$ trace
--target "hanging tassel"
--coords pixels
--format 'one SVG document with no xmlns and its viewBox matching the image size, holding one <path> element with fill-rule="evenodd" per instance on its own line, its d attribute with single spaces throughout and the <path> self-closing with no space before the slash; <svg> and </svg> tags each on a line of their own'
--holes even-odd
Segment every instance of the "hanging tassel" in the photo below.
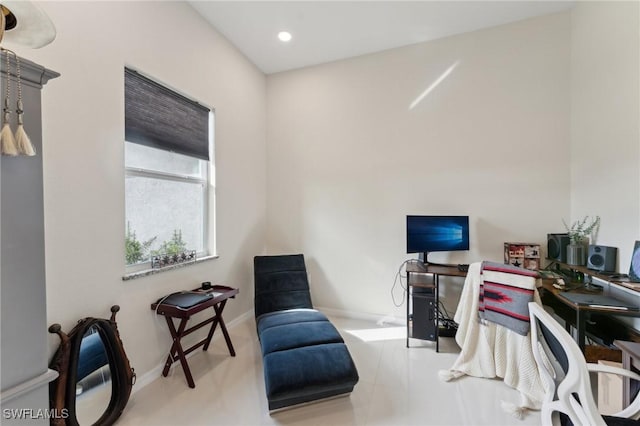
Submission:
<svg viewBox="0 0 640 426">
<path fill-rule="evenodd" d="M 18 124 L 15 135 L 16 144 L 20 153 L 29 156 L 35 156 L 36 154 L 35 150 L 23 126 L 23 117 L 24 113 L 22 97 L 21 72 L 20 59 L 16 54 L 16 69 L 18 93 L 17 108 L 17 122 Z"/>
<path fill-rule="evenodd" d="M 9 124 L 10 110 L 9 106 L 10 86 L 9 73 L 10 75 L 10 65 L 9 52 L 5 50 L 6 56 L 6 88 L 4 106 L 3 128 L 0 132 L 0 139 L 1 151 L 3 155 L 14 156 L 18 155 L 19 153 L 14 136 Z"/>
<path fill-rule="evenodd" d="M 35 150 L 24 128 L 23 123 L 23 118 L 22 101 L 19 99 L 17 112 L 18 116 L 18 125 L 15 134 L 15 138 L 16 144 L 20 153 L 29 156 L 35 156 L 36 154 Z"/>
<path fill-rule="evenodd" d="M 1 149 L 3 155 L 14 156 L 18 155 L 19 153 L 13 133 L 10 128 L 8 121 L 9 119 L 8 105 L 9 104 L 5 103 L 4 123 L 1 131 L 0 132 Z"/>
</svg>

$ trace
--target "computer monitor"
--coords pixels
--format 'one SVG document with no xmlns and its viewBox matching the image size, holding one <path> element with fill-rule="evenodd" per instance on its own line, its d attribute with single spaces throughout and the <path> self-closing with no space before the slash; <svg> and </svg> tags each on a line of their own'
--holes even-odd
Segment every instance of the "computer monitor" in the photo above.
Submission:
<svg viewBox="0 0 640 426">
<path fill-rule="evenodd" d="M 407 253 L 421 253 L 423 262 L 427 263 L 428 252 L 457 251 L 469 250 L 469 216 L 442 216 L 420 215 L 407 215 L 406 220 L 406 235 Z"/>
</svg>

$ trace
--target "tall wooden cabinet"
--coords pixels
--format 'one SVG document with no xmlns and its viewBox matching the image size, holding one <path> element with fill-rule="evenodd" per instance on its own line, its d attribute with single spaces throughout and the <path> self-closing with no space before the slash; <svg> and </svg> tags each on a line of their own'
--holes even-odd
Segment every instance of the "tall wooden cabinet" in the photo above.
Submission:
<svg viewBox="0 0 640 426">
<path fill-rule="evenodd" d="M 48 342 L 46 306 L 45 250 L 43 200 L 43 172 L 41 106 L 41 88 L 51 79 L 60 75 L 26 59 L 21 59 L 22 88 L 24 107 L 24 126 L 37 152 L 34 157 L 20 156 L 14 157 L 2 156 L 0 163 L 0 185 L 1 189 L 0 206 L 0 299 L 0 363 L 2 424 L 49 424 L 48 419 L 37 417 L 38 411 L 31 413 L 27 410 L 48 410 L 48 382 L 56 377 L 56 373 L 48 369 Z M 15 61 L 12 59 L 10 68 L 11 116 L 12 131 L 16 129 L 16 114 L 17 82 L 15 76 Z M 0 58 L 1 92 L 3 106 L 6 87 L 7 66 L 4 55 Z M 7 409 L 22 409 L 27 409 L 7 417 Z M 20 415 L 26 417 L 21 419 L 13 418 Z"/>
</svg>

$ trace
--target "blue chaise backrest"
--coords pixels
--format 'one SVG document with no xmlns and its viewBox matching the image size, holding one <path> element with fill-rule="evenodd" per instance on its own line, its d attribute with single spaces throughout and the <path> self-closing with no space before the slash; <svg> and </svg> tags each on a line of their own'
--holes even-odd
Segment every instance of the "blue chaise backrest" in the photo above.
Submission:
<svg viewBox="0 0 640 426">
<path fill-rule="evenodd" d="M 295 255 L 261 256 L 254 257 L 255 296 L 254 301 L 256 318 L 270 312 L 301 308 L 313 308 L 310 295 L 304 258 L 302 254 Z"/>
</svg>

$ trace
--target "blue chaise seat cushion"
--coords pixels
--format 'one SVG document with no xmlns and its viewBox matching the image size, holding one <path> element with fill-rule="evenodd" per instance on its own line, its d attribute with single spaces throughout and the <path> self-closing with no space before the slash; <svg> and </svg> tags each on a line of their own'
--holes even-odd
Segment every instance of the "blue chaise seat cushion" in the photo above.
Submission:
<svg viewBox="0 0 640 426">
<path fill-rule="evenodd" d="M 263 356 L 278 351 L 282 351 L 301 347 L 331 343 L 343 343 L 343 339 L 334 326 L 329 321 L 315 321 L 311 322 L 305 322 L 298 324 L 286 324 L 268 328 L 260 334 L 261 347 Z"/>
<path fill-rule="evenodd" d="M 297 348 L 269 353 L 263 357 L 265 385 L 270 410 L 309 401 L 346 393 L 351 391 L 359 379 L 356 368 L 346 346 L 342 343 L 331 343 Z"/>
</svg>

